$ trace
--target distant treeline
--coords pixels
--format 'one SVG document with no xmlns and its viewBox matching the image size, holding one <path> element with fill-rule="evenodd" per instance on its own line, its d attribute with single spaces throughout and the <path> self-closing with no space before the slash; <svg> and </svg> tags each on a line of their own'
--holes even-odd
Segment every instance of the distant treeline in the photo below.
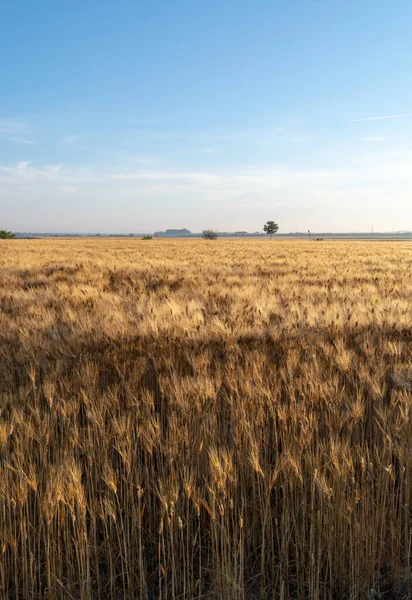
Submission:
<svg viewBox="0 0 412 600">
<path fill-rule="evenodd" d="M 315 237 L 319 236 L 325 239 L 377 239 L 412 239 L 412 231 L 394 231 L 392 232 L 385 232 L 367 233 L 365 232 L 351 233 L 311 232 L 311 236 Z M 53 233 L 31 232 L 16 232 L 16 238 L 57 237 L 116 237 L 127 238 L 135 237 L 139 238 L 149 233 L 147 232 L 123 234 L 115 233 Z M 192 232 L 187 229 L 170 229 L 163 231 L 157 231 L 153 233 L 153 237 L 162 238 L 198 238 L 202 237 L 202 232 Z M 237 232 L 218 232 L 218 237 L 267 237 L 265 233 L 259 232 L 235 231 Z M 275 237 L 290 238 L 308 238 L 310 234 L 300 232 L 277 233 Z"/>
</svg>

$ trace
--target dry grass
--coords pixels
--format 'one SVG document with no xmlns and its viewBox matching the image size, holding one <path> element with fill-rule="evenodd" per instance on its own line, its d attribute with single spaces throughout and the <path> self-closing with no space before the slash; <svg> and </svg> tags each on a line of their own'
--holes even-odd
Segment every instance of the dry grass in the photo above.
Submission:
<svg viewBox="0 0 412 600">
<path fill-rule="evenodd" d="M 412 495 L 411 358 L 412 243 L 324 242 L 320 243 L 256 240 L 183 241 L 123 240 L 3 241 L 0 249 L 0 598 L 190 600 L 195 598 L 326 599 L 409 598 L 411 593 Z"/>
</svg>

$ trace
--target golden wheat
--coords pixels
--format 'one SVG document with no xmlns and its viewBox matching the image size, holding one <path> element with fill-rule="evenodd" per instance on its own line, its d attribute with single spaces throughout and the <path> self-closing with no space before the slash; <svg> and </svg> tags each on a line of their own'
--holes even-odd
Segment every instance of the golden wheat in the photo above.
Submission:
<svg viewBox="0 0 412 600">
<path fill-rule="evenodd" d="M 54 239 L 2 241 L 0 253 L 0 596 L 6 599 L 143 599 L 324 599 L 409 598 L 411 593 L 412 497 L 412 301 L 412 243 L 328 241 L 200 240 Z"/>
</svg>

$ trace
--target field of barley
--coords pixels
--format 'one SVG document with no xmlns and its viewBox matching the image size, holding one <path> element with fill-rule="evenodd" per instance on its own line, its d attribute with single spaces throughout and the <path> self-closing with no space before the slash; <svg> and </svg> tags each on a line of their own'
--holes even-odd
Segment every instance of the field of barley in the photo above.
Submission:
<svg viewBox="0 0 412 600">
<path fill-rule="evenodd" d="M 409 599 L 412 592 L 412 243 L 266 240 L 49 239 L 0 241 L 0 598 L 32 600 L 278 600 Z"/>
</svg>

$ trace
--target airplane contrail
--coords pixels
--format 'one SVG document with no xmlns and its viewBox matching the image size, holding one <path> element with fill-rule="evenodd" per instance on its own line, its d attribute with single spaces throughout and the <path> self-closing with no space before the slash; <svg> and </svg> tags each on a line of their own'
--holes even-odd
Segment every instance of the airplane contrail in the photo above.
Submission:
<svg viewBox="0 0 412 600">
<path fill-rule="evenodd" d="M 377 120 L 394 119 L 405 117 L 411 117 L 412 113 L 408 113 L 410 114 L 391 115 L 387 116 L 374 117 L 351 120 L 350 122 L 375 121 L 373 120 Z"/>
</svg>

